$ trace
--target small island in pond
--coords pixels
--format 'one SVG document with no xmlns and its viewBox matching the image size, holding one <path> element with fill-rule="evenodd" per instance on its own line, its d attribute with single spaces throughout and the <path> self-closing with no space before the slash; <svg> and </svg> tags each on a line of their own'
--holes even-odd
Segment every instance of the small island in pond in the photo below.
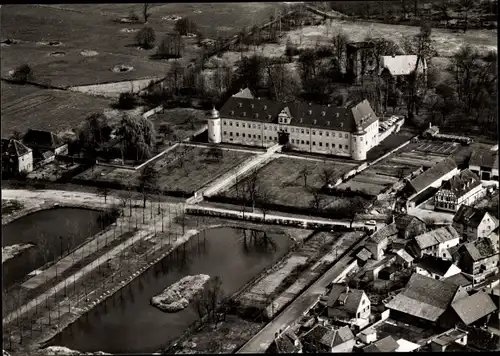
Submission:
<svg viewBox="0 0 500 356">
<path fill-rule="evenodd" d="M 198 293 L 203 289 L 205 284 L 210 278 L 208 275 L 201 274 L 197 275 L 184 277 L 177 282 L 164 289 L 161 293 L 151 298 L 151 304 L 163 311 L 171 313 L 180 311 L 187 307 L 197 293 Z"/>
<path fill-rule="evenodd" d="M 15 257 L 20 254 L 24 251 L 34 246 L 33 244 L 28 243 L 26 244 L 18 244 L 7 246 L 2 248 L 2 263 L 3 263 L 8 260 Z"/>
</svg>

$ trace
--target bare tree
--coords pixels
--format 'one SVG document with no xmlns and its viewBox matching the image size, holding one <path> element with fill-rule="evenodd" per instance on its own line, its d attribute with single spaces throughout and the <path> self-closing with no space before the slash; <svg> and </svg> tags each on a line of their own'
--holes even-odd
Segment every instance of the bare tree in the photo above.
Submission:
<svg viewBox="0 0 500 356">
<path fill-rule="evenodd" d="M 254 169 L 250 174 L 245 181 L 246 190 L 248 201 L 249 199 L 252 203 L 252 211 L 256 210 L 255 209 L 255 206 L 260 188 L 261 183 L 260 180 L 259 174 L 257 169 Z"/>
<path fill-rule="evenodd" d="M 319 212 L 322 210 L 324 201 L 325 200 L 323 195 L 318 191 L 314 189 L 311 189 L 312 198 L 311 203 L 311 207 L 315 212 Z"/>
<path fill-rule="evenodd" d="M 158 179 L 158 172 L 155 167 L 151 165 L 147 165 L 142 171 L 139 180 L 140 188 L 143 195 L 143 209 L 147 208 L 146 207 L 146 200 L 148 195 L 148 191 L 150 191 L 156 187 Z"/>
<path fill-rule="evenodd" d="M 265 221 L 265 218 L 267 213 L 270 209 L 272 203 L 275 197 L 274 193 L 264 184 L 262 184 L 257 194 L 257 204 L 258 208 L 262 211 L 263 217 L 263 221 Z"/>
<path fill-rule="evenodd" d="M 149 18 L 151 14 L 150 11 L 152 7 L 152 4 L 148 3 L 144 3 L 143 6 L 143 13 L 144 23 L 147 23 Z"/>
<path fill-rule="evenodd" d="M 325 167 L 322 171 L 322 175 L 324 186 L 327 187 L 332 183 L 332 179 L 335 172 L 335 170 L 331 168 Z"/>
<path fill-rule="evenodd" d="M 105 203 L 106 205 L 107 201 L 107 198 L 109 194 L 109 188 L 105 186 L 103 186 L 98 188 L 98 194 L 103 197 L 104 197 Z"/>
<path fill-rule="evenodd" d="M 357 215 L 365 210 L 366 205 L 366 201 L 360 197 L 356 196 L 354 196 L 349 200 L 346 207 L 345 206 L 345 211 L 347 215 L 349 218 L 350 224 L 350 228 L 352 228 L 352 225 Z"/>
<path fill-rule="evenodd" d="M 307 187 L 307 179 L 309 176 L 311 172 L 310 168 L 307 164 L 305 165 L 304 165 L 302 169 L 301 169 L 299 173 L 302 177 L 304 181 L 304 187 Z"/>
<path fill-rule="evenodd" d="M 477 7 L 478 1 L 476 0 L 459 0 L 459 5 L 464 15 L 463 24 L 463 30 L 465 34 L 468 28 L 469 16 L 470 11 Z"/>
</svg>

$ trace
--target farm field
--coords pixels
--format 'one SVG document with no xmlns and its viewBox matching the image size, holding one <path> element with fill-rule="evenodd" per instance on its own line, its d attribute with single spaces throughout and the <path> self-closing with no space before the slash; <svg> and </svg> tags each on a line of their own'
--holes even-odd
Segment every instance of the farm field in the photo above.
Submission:
<svg viewBox="0 0 500 356">
<path fill-rule="evenodd" d="M 180 145 L 165 154 L 154 161 L 150 163 L 158 172 L 158 187 L 163 191 L 180 192 L 189 196 L 218 177 L 244 161 L 253 154 L 245 152 L 223 150 L 223 154 L 219 161 L 206 157 L 211 148 Z M 114 184 L 119 184 L 125 187 L 129 186 L 138 187 L 139 182 L 140 172 L 134 170 L 104 166 L 96 166 L 76 176 L 76 180 L 92 182 L 104 182 Z"/>
<path fill-rule="evenodd" d="M 269 191 L 272 197 L 271 202 L 273 204 L 303 208 L 310 208 L 313 200 L 313 194 L 310 190 L 320 190 L 324 185 L 324 181 L 322 177 L 322 172 L 324 168 L 332 169 L 334 173 L 331 180 L 334 181 L 341 177 L 342 175 L 356 167 L 357 163 L 349 163 L 330 161 L 313 161 L 301 159 L 282 157 L 273 160 L 269 163 L 259 170 L 259 174 L 260 184 Z M 342 207 L 345 200 L 344 198 L 323 195 L 323 208 L 338 208 Z M 230 198 L 235 198 L 238 196 L 236 187 L 234 186 L 220 195 Z M 304 186 L 304 179 L 300 172 L 305 166 L 309 172 L 307 179 L 307 187 Z"/>
<path fill-rule="evenodd" d="M 188 108 L 177 108 L 173 109 L 166 109 L 162 112 L 156 113 L 148 118 L 154 123 L 158 135 L 160 135 L 162 139 L 170 141 L 177 141 L 189 137 L 206 125 L 207 120 L 206 111 Z M 165 135 L 165 136 L 158 132 L 160 127 L 162 124 L 166 124 L 170 126 L 173 133 Z"/>
<path fill-rule="evenodd" d="M 14 131 L 18 131 L 23 135 L 29 128 L 34 129 L 49 130 L 55 132 L 59 132 L 77 127 L 81 122 L 93 112 L 101 112 L 106 109 L 109 109 L 112 102 L 110 99 L 91 97 L 84 94 L 60 90 L 42 89 L 28 85 L 19 85 L 7 83 L 3 81 L 1 83 L 1 118 L 2 137 L 9 137 Z"/>
</svg>

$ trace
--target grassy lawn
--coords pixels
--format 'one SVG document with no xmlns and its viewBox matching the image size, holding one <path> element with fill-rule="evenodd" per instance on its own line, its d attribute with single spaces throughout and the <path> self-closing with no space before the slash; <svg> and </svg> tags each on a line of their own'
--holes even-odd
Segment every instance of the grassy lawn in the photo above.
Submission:
<svg viewBox="0 0 500 356">
<path fill-rule="evenodd" d="M 111 100 L 103 98 L 92 97 L 85 94 L 67 91 L 43 89 L 28 85 L 21 85 L 11 84 L 1 81 L 1 99 L 2 137 L 8 137 L 16 130 L 24 134 L 29 129 L 36 129 L 47 130 L 58 132 L 77 127 L 91 112 L 101 112 L 105 109 L 110 108 Z"/>
<path fill-rule="evenodd" d="M 272 203 L 285 206 L 290 206 L 302 208 L 310 208 L 313 197 L 312 189 L 317 190 L 323 187 L 324 183 L 322 176 L 322 172 L 325 167 L 334 170 L 332 181 L 336 180 L 344 174 L 354 168 L 357 164 L 351 164 L 329 161 L 312 161 L 285 157 L 281 157 L 270 162 L 259 171 L 260 183 L 272 194 Z M 324 208 L 336 208 L 342 206 L 344 198 L 330 196 L 324 195 Z M 237 189 L 233 186 L 229 190 L 220 194 L 229 197 L 237 197 Z M 303 177 L 300 173 L 305 166 L 310 172 L 307 179 L 307 186 L 304 186 L 304 181 Z"/>
<path fill-rule="evenodd" d="M 182 192 L 186 194 L 190 194 L 206 185 L 218 177 L 249 158 L 252 154 L 244 152 L 228 151 L 224 151 L 221 159 L 217 161 L 207 157 L 207 152 L 211 149 L 204 147 L 194 147 L 181 145 L 170 151 L 151 163 L 157 170 L 159 174 L 158 185 L 161 190 L 166 191 L 171 191 Z M 96 166 L 75 177 L 76 179 L 95 182 L 98 181 L 119 184 L 125 186 L 129 185 L 137 187 L 139 183 L 140 172 L 120 168 Z"/>
<path fill-rule="evenodd" d="M 158 134 L 162 136 L 166 140 L 173 141 L 180 139 L 186 138 L 191 136 L 205 125 L 207 121 L 206 111 L 188 108 L 175 108 L 173 109 L 167 109 L 151 116 L 149 118 L 154 124 Z M 168 135 L 165 137 L 158 132 L 160 127 L 164 123 L 169 125 L 172 129 L 173 133 Z"/>
<path fill-rule="evenodd" d="M 397 133 L 393 133 L 390 135 L 378 145 L 368 151 L 367 156 L 367 161 L 372 161 L 382 156 L 387 153 L 396 148 L 405 142 L 411 139 L 415 135 L 408 132 L 401 131 Z"/>
</svg>

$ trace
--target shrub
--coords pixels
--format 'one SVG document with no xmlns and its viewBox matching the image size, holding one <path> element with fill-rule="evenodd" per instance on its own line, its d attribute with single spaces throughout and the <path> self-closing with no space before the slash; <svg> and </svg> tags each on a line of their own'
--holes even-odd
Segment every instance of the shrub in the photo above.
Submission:
<svg viewBox="0 0 500 356">
<path fill-rule="evenodd" d="M 116 107 L 120 109 L 124 109 L 127 110 L 135 108 L 136 104 L 137 104 L 137 100 L 134 94 L 129 92 L 125 92 L 127 93 L 121 93 L 117 104 Z"/>
<path fill-rule="evenodd" d="M 15 69 L 12 75 L 12 79 L 20 83 L 25 83 L 30 80 L 32 79 L 33 73 L 31 67 L 27 64 L 23 64 L 21 65 Z"/>
<path fill-rule="evenodd" d="M 136 41 L 138 45 L 145 49 L 150 49 L 154 47 L 154 43 L 156 38 L 154 30 L 150 27 L 146 26 L 139 31 L 136 36 Z"/>
</svg>

